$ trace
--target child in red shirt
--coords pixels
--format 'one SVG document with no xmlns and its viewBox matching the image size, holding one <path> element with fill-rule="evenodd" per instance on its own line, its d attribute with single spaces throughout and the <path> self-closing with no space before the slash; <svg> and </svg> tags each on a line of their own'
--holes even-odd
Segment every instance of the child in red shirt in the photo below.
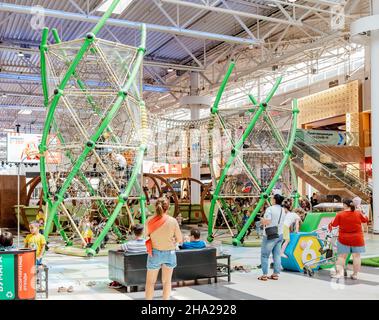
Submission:
<svg viewBox="0 0 379 320">
<path fill-rule="evenodd" d="M 362 223 L 368 223 L 368 218 L 359 211 L 355 210 L 355 206 L 351 200 L 344 200 L 344 211 L 338 213 L 334 219 L 329 225 L 330 230 L 334 227 L 339 227 L 339 232 L 337 246 L 338 259 L 336 265 L 336 275 L 333 277 L 339 278 L 343 278 L 344 269 L 344 265 L 348 254 L 352 254 L 353 258 L 353 273 L 350 277 L 356 281 L 361 264 L 360 254 L 365 252 L 365 245 L 362 227 Z"/>
</svg>

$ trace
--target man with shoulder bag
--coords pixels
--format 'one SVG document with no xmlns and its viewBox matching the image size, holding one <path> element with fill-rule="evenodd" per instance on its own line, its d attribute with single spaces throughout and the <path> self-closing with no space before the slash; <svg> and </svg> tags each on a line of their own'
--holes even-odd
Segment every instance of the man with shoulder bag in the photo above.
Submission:
<svg viewBox="0 0 379 320">
<path fill-rule="evenodd" d="M 273 205 L 267 208 L 263 217 L 260 222 L 264 226 L 262 243 L 261 246 L 261 259 L 262 275 L 257 280 L 266 281 L 269 279 L 278 280 L 281 269 L 281 247 L 283 239 L 283 228 L 285 213 L 282 204 L 284 197 L 279 194 L 275 194 L 273 198 Z M 272 252 L 274 263 L 274 271 L 272 275 L 268 277 L 269 259 Z"/>
</svg>

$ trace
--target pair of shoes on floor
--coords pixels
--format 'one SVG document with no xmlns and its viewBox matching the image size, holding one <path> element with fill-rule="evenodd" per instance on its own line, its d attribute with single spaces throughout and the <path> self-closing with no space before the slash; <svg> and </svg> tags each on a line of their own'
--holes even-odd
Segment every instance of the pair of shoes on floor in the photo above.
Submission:
<svg viewBox="0 0 379 320">
<path fill-rule="evenodd" d="M 71 293 L 72 292 L 74 291 L 73 286 L 65 287 L 62 286 L 58 288 L 58 293 L 67 292 Z"/>
<path fill-rule="evenodd" d="M 90 287 L 97 285 L 96 284 L 96 282 L 94 281 L 89 281 L 86 285 Z"/>
<path fill-rule="evenodd" d="M 252 268 L 248 266 L 244 266 L 242 265 L 240 266 L 234 266 L 233 270 L 234 269 L 236 271 L 250 272 Z"/>
<path fill-rule="evenodd" d="M 116 281 L 114 281 L 108 284 L 108 286 L 109 288 L 118 289 L 122 288 L 123 286 L 119 283 Z"/>
<path fill-rule="evenodd" d="M 256 267 L 256 268 L 261 269 L 262 268 L 261 264 L 257 266 Z M 274 266 L 274 265 L 272 262 L 270 265 L 270 268 L 273 268 Z"/>
</svg>

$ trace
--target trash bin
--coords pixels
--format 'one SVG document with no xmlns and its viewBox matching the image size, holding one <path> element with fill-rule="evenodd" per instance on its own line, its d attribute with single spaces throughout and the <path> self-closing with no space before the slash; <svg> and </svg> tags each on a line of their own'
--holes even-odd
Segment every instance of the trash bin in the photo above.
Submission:
<svg viewBox="0 0 379 320">
<path fill-rule="evenodd" d="M 35 299 L 36 295 L 36 250 L 26 249 L 19 249 L 21 250 L 5 251 L 0 251 L 0 300 L 28 300 Z"/>
</svg>

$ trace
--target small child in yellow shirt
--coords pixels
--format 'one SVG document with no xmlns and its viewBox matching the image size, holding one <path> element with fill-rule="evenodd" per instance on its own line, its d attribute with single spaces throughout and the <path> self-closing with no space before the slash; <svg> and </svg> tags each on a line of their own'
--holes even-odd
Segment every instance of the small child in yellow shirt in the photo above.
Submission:
<svg viewBox="0 0 379 320">
<path fill-rule="evenodd" d="M 39 232 L 39 222 L 35 221 L 34 221 L 29 224 L 30 234 L 27 235 L 24 241 L 25 245 L 25 248 L 34 249 L 36 249 L 36 259 L 37 265 L 42 265 L 42 258 L 45 251 L 46 242 L 45 237 L 41 234 Z"/>
</svg>

